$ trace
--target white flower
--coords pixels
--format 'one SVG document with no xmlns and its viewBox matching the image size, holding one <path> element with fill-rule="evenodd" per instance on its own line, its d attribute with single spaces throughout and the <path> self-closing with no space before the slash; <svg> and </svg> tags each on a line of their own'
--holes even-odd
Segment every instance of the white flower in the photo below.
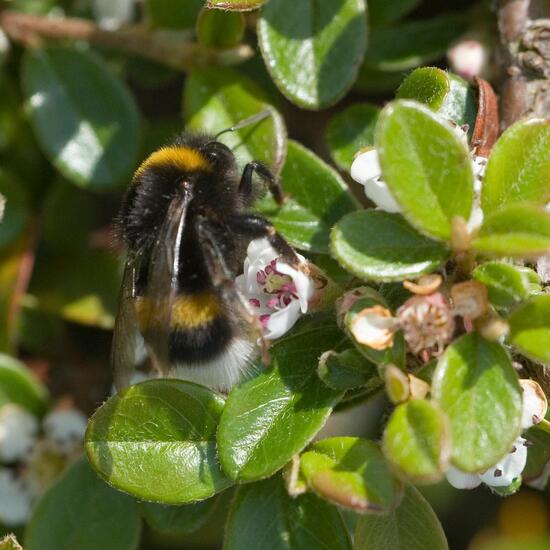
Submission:
<svg viewBox="0 0 550 550">
<path fill-rule="evenodd" d="M 376 305 L 365 309 L 352 316 L 349 328 L 352 335 L 357 342 L 377 350 L 383 350 L 392 347 L 394 338 L 394 333 L 399 327 L 397 322 L 388 309 L 380 305 Z"/>
<path fill-rule="evenodd" d="M 481 483 L 480 475 L 476 473 L 470 473 L 464 472 L 452 466 L 451 465 L 446 473 L 447 481 L 454 487 L 458 489 L 473 489 L 480 485 Z"/>
<path fill-rule="evenodd" d="M 355 159 L 351 167 L 351 176 L 354 180 L 363 185 L 366 196 L 381 209 L 390 212 L 400 212 L 401 210 L 388 188 L 386 184 L 381 178 L 381 170 L 377 152 L 374 148 L 360 154 Z"/>
<path fill-rule="evenodd" d="M 471 38 L 461 40 L 448 51 L 448 57 L 451 68 L 454 72 L 471 81 L 474 77 L 479 76 L 484 72 L 488 63 L 489 56 L 487 47 L 480 41 L 478 37 L 469 37 Z"/>
<path fill-rule="evenodd" d="M 87 425 L 87 417 L 80 411 L 71 407 L 71 409 L 61 409 L 55 410 L 47 415 L 43 421 L 43 425 L 46 438 L 50 440 L 54 448 L 61 454 L 70 453 L 76 449 L 81 445 Z"/>
<path fill-rule="evenodd" d="M 280 337 L 293 327 L 300 315 L 307 312 L 309 299 L 313 296 L 315 288 L 312 280 L 303 272 L 286 264 L 265 238 L 254 240 L 249 244 L 245 261 L 243 274 L 237 277 L 236 285 L 249 301 L 251 308 L 258 317 L 264 329 L 264 336 L 268 339 L 275 339 Z M 299 256 L 301 260 L 306 261 L 303 257 Z"/>
<path fill-rule="evenodd" d="M 21 480 L 15 477 L 12 471 L 8 469 L 0 469 L 0 524 L 10 527 L 24 524 L 29 518 L 31 513 L 32 497 Z"/>
<path fill-rule="evenodd" d="M 38 421 L 32 414 L 25 409 L 15 404 L 9 404 L 3 406 L 0 410 L 0 461 L 4 463 L 9 463 L 14 462 L 20 459 L 31 450 L 34 444 L 38 430 Z"/>
<path fill-rule="evenodd" d="M 546 397 L 542 389 L 538 383 L 530 379 L 521 379 L 520 381 L 523 391 L 522 424 L 522 429 L 526 430 L 543 420 L 547 411 L 548 405 Z"/>
<path fill-rule="evenodd" d="M 480 475 L 481 481 L 490 486 L 497 487 L 505 487 L 511 484 L 514 480 L 520 476 L 526 464 L 527 458 L 527 453 L 526 440 L 521 437 L 516 439 L 510 452 L 492 467 Z"/>
</svg>

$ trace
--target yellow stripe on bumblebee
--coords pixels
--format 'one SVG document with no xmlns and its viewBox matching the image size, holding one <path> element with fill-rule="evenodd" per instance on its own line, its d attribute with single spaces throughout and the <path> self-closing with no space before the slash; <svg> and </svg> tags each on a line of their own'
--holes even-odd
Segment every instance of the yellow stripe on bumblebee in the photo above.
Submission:
<svg viewBox="0 0 550 550">
<path fill-rule="evenodd" d="M 138 178 L 148 169 L 157 167 L 161 168 L 166 167 L 173 167 L 185 171 L 196 171 L 201 170 L 210 171 L 212 167 L 204 155 L 196 149 L 180 146 L 168 146 L 160 149 L 151 154 L 138 168 L 134 175 L 134 179 Z"/>
</svg>

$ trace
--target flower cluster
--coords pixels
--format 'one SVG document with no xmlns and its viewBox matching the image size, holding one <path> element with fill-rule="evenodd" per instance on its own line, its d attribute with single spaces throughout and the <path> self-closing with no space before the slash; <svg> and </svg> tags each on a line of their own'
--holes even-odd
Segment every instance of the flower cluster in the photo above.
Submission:
<svg viewBox="0 0 550 550">
<path fill-rule="evenodd" d="M 23 407 L 13 404 L 8 404 L 0 408 L 0 523 L 10 527 L 24 524 L 30 516 L 32 505 L 47 487 L 67 465 L 78 457 L 82 451 L 82 442 L 87 422 L 86 415 L 72 407 L 61 407 L 54 410 L 44 417 L 41 427 L 37 418 Z"/>
</svg>

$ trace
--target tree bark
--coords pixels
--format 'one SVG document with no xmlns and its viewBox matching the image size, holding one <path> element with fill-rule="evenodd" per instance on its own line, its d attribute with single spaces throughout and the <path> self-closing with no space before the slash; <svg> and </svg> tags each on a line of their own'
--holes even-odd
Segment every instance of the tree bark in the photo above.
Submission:
<svg viewBox="0 0 550 550">
<path fill-rule="evenodd" d="M 499 88 L 501 93 L 500 110 L 502 131 L 521 118 L 530 117 L 550 118 L 550 0 L 498 0 L 498 24 L 500 39 L 500 55 L 501 79 Z"/>
</svg>

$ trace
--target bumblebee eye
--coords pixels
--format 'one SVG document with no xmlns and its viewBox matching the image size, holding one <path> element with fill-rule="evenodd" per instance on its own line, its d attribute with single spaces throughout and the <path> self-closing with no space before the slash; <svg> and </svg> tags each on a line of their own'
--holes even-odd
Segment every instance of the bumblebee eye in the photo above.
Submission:
<svg viewBox="0 0 550 550">
<path fill-rule="evenodd" d="M 221 142 L 215 141 L 208 142 L 203 148 L 202 152 L 210 162 L 216 166 L 220 166 L 228 163 L 233 162 L 234 158 L 233 154 L 229 148 Z"/>
</svg>

